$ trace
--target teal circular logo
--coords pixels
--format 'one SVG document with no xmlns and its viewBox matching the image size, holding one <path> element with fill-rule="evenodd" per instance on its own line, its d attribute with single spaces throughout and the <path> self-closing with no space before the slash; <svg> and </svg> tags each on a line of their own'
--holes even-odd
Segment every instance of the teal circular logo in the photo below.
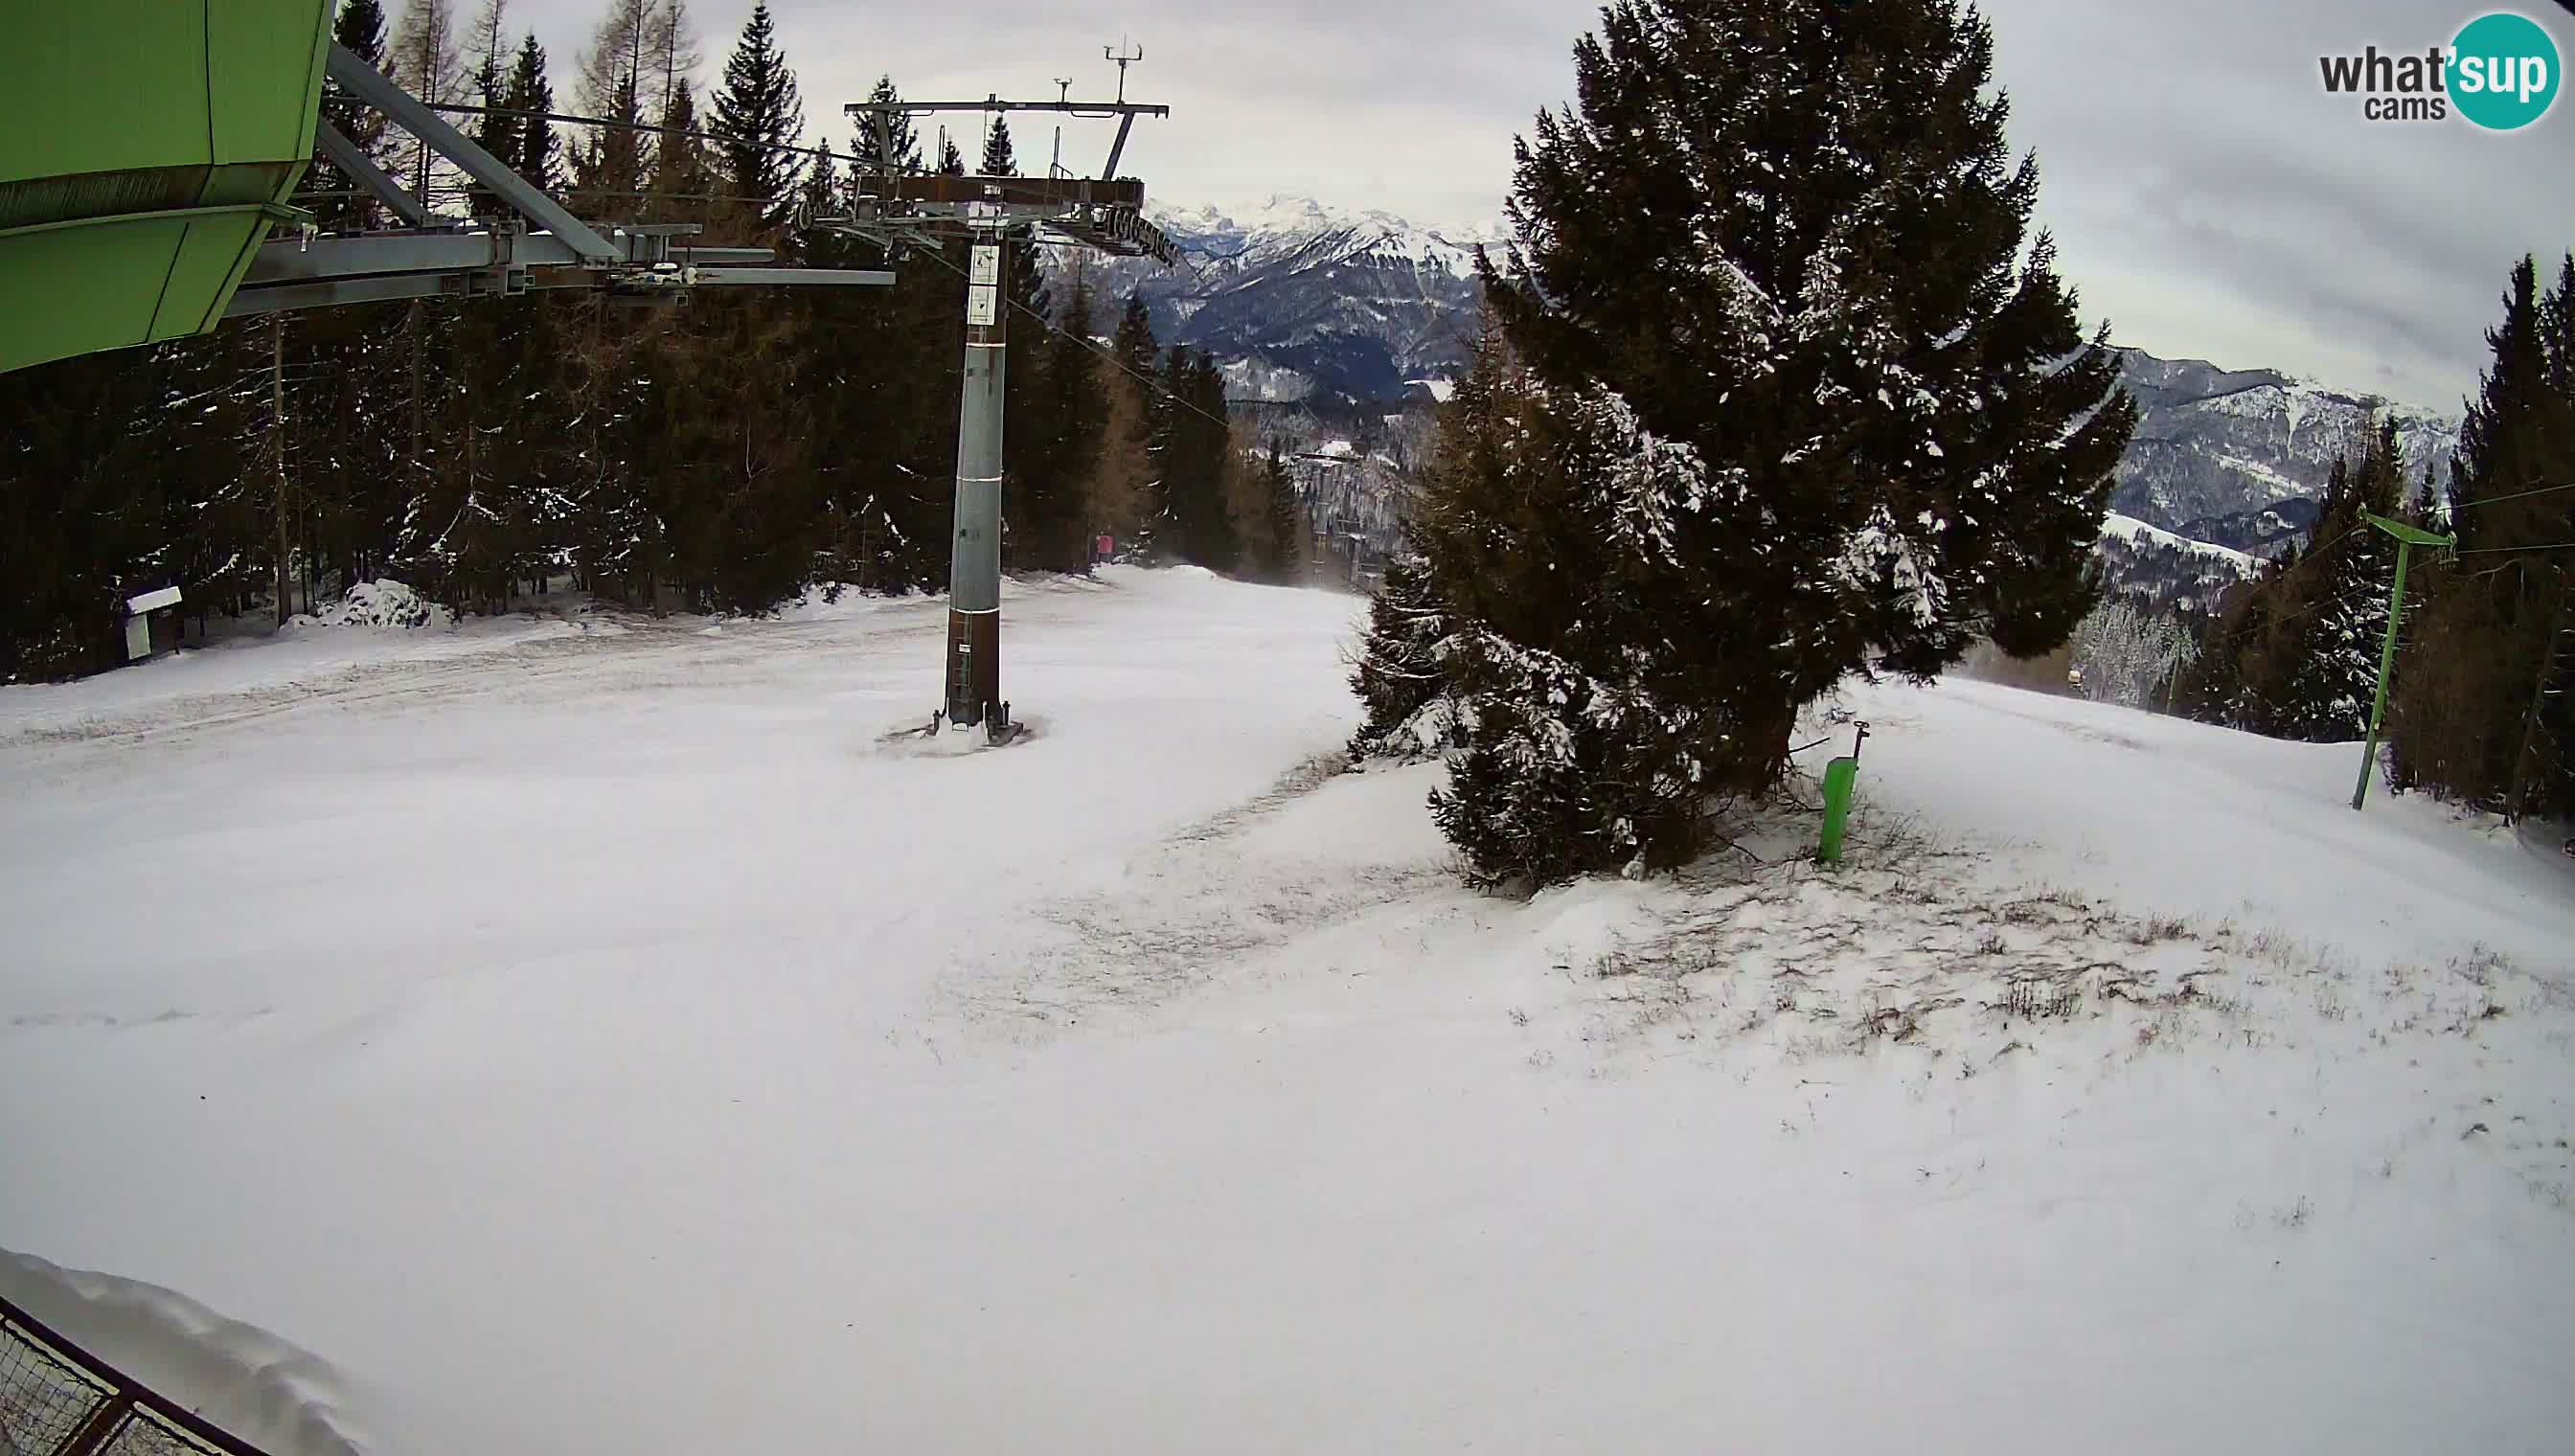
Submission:
<svg viewBox="0 0 2575 1456">
<path fill-rule="evenodd" d="M 2552 36 L 2536 22 L 2518 14 L 2493 13 L 2472 21 L 2459 31 L 2450 48 L 2445 80 L 2452 104 L 2468 122 L 2490 131 L 2513 131 L 2534 123 L 2549 110 L 2560 87 L 2560 56 Z"/>
</svg>

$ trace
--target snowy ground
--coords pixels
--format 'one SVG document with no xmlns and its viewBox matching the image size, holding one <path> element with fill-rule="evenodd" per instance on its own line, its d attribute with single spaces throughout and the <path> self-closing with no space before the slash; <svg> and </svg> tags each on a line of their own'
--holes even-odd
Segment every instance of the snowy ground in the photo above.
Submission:
<svg viewBox="0 0 2575 1456">
<path fill-rule="evenodd" d="M 488 625 L 359 648 L 245 647 L 58 689 L 0 689 L 0 1246 L 169 1288 L 329 1362 L 297 1371 L 331 1430 L 377 1451 L 1120 1450 L 2546 1451 L 2575 1419 L 2575 891 L 2565 864 L 2413 799 L 2345 807 L 2357 749 L 2308 749 L 1982 685 L 1856 691 L 1844 707 L 1871 722 L 1854 864 L 1832 875 L 1794 861 L 1802 822 L 1747 822 L 1742 846 L 1673 881 L 1583 884 L 1515 903 L 1458 890 L 1421 804 L 1435 768 L 1336 773 L 1351 599 L 1119 572 L 1014 593 L 1004 668 L 1031 742 L 956 758 L 887 750 L 876 734 L 930 706 L 944 618 L 933 604 L 843 603 L 774 622 Z"/>
</svg>

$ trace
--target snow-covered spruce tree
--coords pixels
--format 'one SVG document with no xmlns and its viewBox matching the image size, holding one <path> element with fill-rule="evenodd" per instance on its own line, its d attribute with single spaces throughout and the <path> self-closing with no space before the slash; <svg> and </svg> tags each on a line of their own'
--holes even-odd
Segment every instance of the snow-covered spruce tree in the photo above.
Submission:
<svg viewBox="0 0 2575 1456">
<path fill-rule="evenodd" d="M 1553 394 L 1498 341 L 1486 349 L 1444 423 L 1438 466 L 1425 482 L 1415 526 L 1441 631 L 1433 650 L 1447 709 L 1440 728 L 1454 746 L 1449 785 L 1431 797 L 1434 816 L 1481 882 L 1543 881 L 1592 868 L 1663 868 L 1695 853 L 1721 705 L 1693 695 L 1683 677 L 1692 667 L 1656 624 L 1649 585 L 1670 544 L 1670 504 L 1704 497 L 1705 469 L 1689 448 L 1650 436 L 1618 397 L 1595 391 L 1568 397 Z"/>
<path fill-rule="evenodd" d="M 1414 491 L 1402 548 L 1389 561 L 1371 606 L 1368 630 L 1353 658 L 1351 684 L 1366 717 L 1348 746 L 1353 756 L 1410 757 L 1422 751 L 1460 746 L 1448 714 L 1426 743 L 1415 730 L 1418 718 L 1432 703 L 1453 697 L 1455 664 L 1445 650 L 1450 629 L 1488 599 L 1507 612 L 1517 592 L 1532 594 L 1525 607 L 1542 607 L 1554 597 L 1517 574 L 1536 565 L 1515 552 L 1522 543 L 1513 530 L 1528 518 L 1501 514 L 1536 477 L 1534 390 L 1490 325 L 1476 341 L 1472 366 L 1449 401 L 1440 406 L 1428 463 Z M 1499 566 L 1514 573 L 1498 584 L 1488 577 Z M 1478 578 L 1495 590 L 1478 597 Z"/>
<path fill-rule="evenodd" d="M 2276 729 L 2281 735 L 2316 742 L 2344 741 L 2362 736 L 2374 696 L 2389 607 L 2396 553 L 2394 540 L 2370 525 L 2366 515 L 2392 516 L 2403 492 L 2402 462 L 2393 422 L 2381 422 L 2357 460 L 2336 461 L 2313 538 L 2318 548 L 2309 565 L 2313 578 L 2295 604 L 2298 633 L 2284 663 L 2285 681 L 2277 696 L 2283 717 Z"/>
<path fill-rule="evenodd" d="M 1351 756 L 1409 758 L 1447 745 L 1435 734 L 1426 742 L 1412 731 L 1422 712 L 1441 697 L 1445 681 L 1436 651 L 1443 636 L 1443 614 L 1429 590 L 1427 568 L 1416 543 L 1410 542 L 1390 557 L 1370 606 L 1368 631 L 1352 661 L 1351 686 L 1365 713 L 1365 720 L 1348 744 Z"/>
<path fill-rule="evenodd" d="M 1949 0 L 1618 0 L 1576 48 L 1578 107 L 1541 116 L 1518 148 L 1508 265 L 1483 267 L 1488 298 L 1540 413 L 1561 425 L 1566 452 L 1526 469 L 1563 477 L 1551 488 L 1447 503 L 1470 540 L 1484 521 L 1515 520 L 1533 555 L 1505 574 L 1548 604 L 1495 616 L 1459 611 L 1449 651 L 1467 670 L 1473 737 L 1438 811 L 1479 869 L 1549 878 L 1593 868 L 1679 861 L 1697 850 L 1709 796 L 1764 791 L 1780 777 L 1797 709 L 1854 672 L 1933 676 L 1982 635 L 2022 655 L 2058 645 L 2099 597 L 2084 563 L 2135 417 L 2102 334 L 2087 344 L 2046 235 L 2027 236 L 2037 169 L 2008 155 L 1986 21 Z M 1457 582 L 1433 553 L 1433 582 L 1453 612 Z M 1526 717 L 1524 742 L 1494 724 Z"/>
</svg>

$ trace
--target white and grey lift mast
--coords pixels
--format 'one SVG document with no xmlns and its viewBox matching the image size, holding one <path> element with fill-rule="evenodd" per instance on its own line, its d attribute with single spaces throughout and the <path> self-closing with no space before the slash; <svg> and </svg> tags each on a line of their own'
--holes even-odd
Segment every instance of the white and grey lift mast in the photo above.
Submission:
<svg viewBox="0 0 2575 1456">
<path fill-rule="evenodd" d="M 1121 58 L 1120 98 L 1111 102 L 1011 101 L 991 95 L 979 102 L 867 102 L 850 104 L 846 111 L 873 126 L 883 171 L 858 177 L 852 215 L 830 225 L 891 247 L 938 246 L 963 234 L 970 242 L 964 371 L 960 406 L 949 625 L 941 707 L 931 727 L 983 728 L 992 742 L 1007 742 L 1019 733 L 1000 682 L 1000 592 L 1007 335 L 1013 232 L 1026 231 L 1047 243 L 1172 262 L 1171 241 L 1143 218 L 1144 185 L 1116 174 L 1136 116 L 1169 116 L 1169 108 L 1125 101 L 1124 71 L 1142 52 Z M 896 114 L 1050 112 L 1077 117 L 1118 119 L 1118 132 L 1100 179 L 1052 175 L 1045 178 L 922 175 L 896 172 L 891 130 Z"/>
</svg>

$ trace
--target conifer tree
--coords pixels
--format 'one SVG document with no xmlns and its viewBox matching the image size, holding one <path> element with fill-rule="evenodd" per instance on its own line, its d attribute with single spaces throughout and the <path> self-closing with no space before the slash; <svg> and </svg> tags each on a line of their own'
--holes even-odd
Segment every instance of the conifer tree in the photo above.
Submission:
<svg viewBox="0 0 2575 1456">
<path fill-rule="evenodd" d="M 1782 774 L 1796 711 L 1853 672 L 1933 676 L 1981 636 L 2023 655 L 2060 644 L 2099 596 L 2085 563 L 2135 416 L 2102 335 L 2085 340 L 2047 235 L 2028 236 L 2037 169 L 2007 153 L 1987 21 L 1950 0 L 1617 0 L 1576 48 L 1577 108 L 1543 115 L 1518 150 L 1508 264 L 1484 264 L 1484 289 L 1529 385 L 1509 393 L 1565 454 L 1531 464 L 1565 478 L 1515 500 L 1462 499 L 1450 505 L 1465 520 L 1511 520 L 1542 500 L 1557 520 L 1526 523 L 1534 539 L 1606 543 L 1608 559 L 1568 593 L 1563 561 L 1536 550 L 1495 566 L 1515 596 L 1575 603 L 1512 632 L 1464 621 L 1456 656 L 1484 680 L 1441 820 L 1482 873 L 1547 879 L 1584 869 L 1679 862 L 1697 851 L 1710 798 L 1764 791 Z M 1434 587 L 1453 608 L 1457 582 L 1433 552 Z"/>
<path fill-rule="evenodd" d="M 2276 714 L 2271 732 L 2320 743 L 2360 737 L 2374 697 L 2394 571 L 2395 543 L 2366 518 L 2393 514 L 2402 486 L 2402 466 L 2393 422 L 2381 422 L 2357 460 L 2336 460 L 2314 536 L 2317 548 L 2300 589 L 2278 606 L 2283 615 L 2296 613 L 2296 635 L 2286 644 L 2277 686 L 2272 690 Z"/>
<path fill-rule="evenodd" d="M 760 227 L 778 228 L 793 209 L 805 168 L 802 159 L 789 149 L 802 139 L 803 119 L 797 78 L 778 46 L 769 6 L 757 3 L 725 71 L 724 84 L 716 94 L 710 131 L 720 138 L 721 161 L 729 191 L 736 197 L 758 199 Z"/>
<path fill-rule="evenodd" d="M 791 256 L 804 267 L 849 267 L 853 240 L 818 225 L 819 220 L 841 215 L 847 199 L 837 162 L 827 153 L 809 159 L 791 211 L 791 218 L 799 223 L 787 240 Z"/>
<path fill-rule="evenodd" d="M 1019 176 L 1011 133 L 1005 116 L 997 116 L 986 138 L 979 176 Z"/>
<path fill-rule="evenodd" d="M 1158 366 L 1161 354 L 1147 303 L 1140 292 L 1129 294 L 1112 338 L 1112 351 L 1120 365 L 1137 376 L 1150 376 Z"/>
<path fill-rule="evenodd" d="M 1162 442 L 1156 465 L 1161 477 L 1161 526 L 1168 534 L 1159 542 L 1168 553 L 1214 571 L 1231 572 L 1240 564 L 1240 547 L 1227 494 L 1231 450 L 1222 378 L 1210 356 L 1176 344 L 1166 357 L 1160 381 Z"/>
<path fill-rule="evenodd" d="M 868 179 L 887 172 L 901 175 L 919 171 L 922 164 L 922 150 L 915 125 L 908 113 L 894 112 L 885 116 L 883 138 L 890 138 L 890 146 L 883 139 L 875 116 L 863 117 L 852 145 L 854 185 L 864 185 Z M 870 101 L 880 105 L 900 102 L 901 96 L 890 76 L 882 76 L 870 93 Z"/>
<path fill-rule="evenodd" d="M 699 130 L 692 87 L 683 79 L 670 91 L 655 148 L 648 207 L 640 210 L 642 215 L 666 220 L 706 222 L 712 211 L 711 196 L 717 186 L 704 143 L 692 134 Z"/>
<path fill-rule="evenodd" d="M 2407 502 L 2405 517 L 2407 524 L 2424 531 L 2440 533 L 2446 518 L 2446 496 L 2436 471 L 2428 465 L 2425 473 Z"/>
<path fill-rule="evenodd" d="M 571 160 L 572 192 L 585 213 L 598 213 L 614 218 L 637 217 L 649 154 L 641 139 L 642 112 L 631 78 L 620 77 L 614 83 L 609 103 L 600 113 L 621 125 L 597 128 L 575 151 Z"/>
<path fill-rule="evenodd" d="M 953 138 L 943 136 L 941 157 L 938 168 L 939 173 L 950 176 L 967 176 L 965 162 Z"/>
<path fill-rule="evenodd" d="M 1450 679 L 1438 649 L 1447 636 L 1443 611 L 1430 590 L 1427 567 L 1416 544 L 1409 541 L 1389 558 L 1378 590 L 1370 604 L 1368 628 L 1352 664 L 1351 686 L 1364 712 L 1364 721 L 1347 747 L 1353 759 L 1382 755 L 1407 759 L 1450 746 L 1451 731 L 1448 724 L 1422 725 L 1421 712 L 1443 697 Z"/>
<path fill-rule="evenodd" d="M 1266 546 L 1269 579 L 1286 585 L 1302 581 L 1305 550 L 1305 520 L 1294 482 L 1287 466 L 1281 444 L 1274 438 L 1271 442 L 1261 476 L 1265 510 Z"/>
<path fill-rule="evenodd" d="M 554 99 L 545 50 L 531 30 L 523 39 L 504 92 L 503 105 L 517 115 L 517 125 L 508 135 L 508 150 L 498 153 L 518 174 L 537 187 L 550 193 L 560 190 L 562 181 L 559 159 L 560 141 L 551 122 L 542 115 L 554 111 Z"/>
</svg>

